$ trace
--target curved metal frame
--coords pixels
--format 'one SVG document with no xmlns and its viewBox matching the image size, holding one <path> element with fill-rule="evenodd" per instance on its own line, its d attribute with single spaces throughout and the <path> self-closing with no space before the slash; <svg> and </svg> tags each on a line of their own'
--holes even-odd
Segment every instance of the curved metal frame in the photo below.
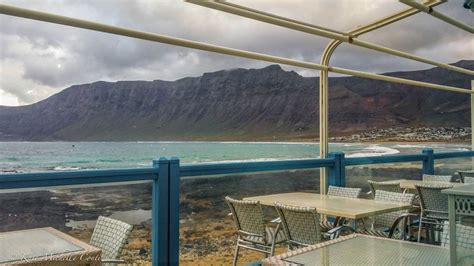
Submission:
<svg viewBox="0 0 474 266">
<path fill-rule="evenodd" d="M 329 152 L 329 129 L 328 124 L 329 102 L 328 90 L 329 86 L 329 71 L 323 69 L 320 71 L 319 92 L 320 124 L 319 132 L 320 142 L 320 158 L 326 158 Z M 401 11 L 366 25 L 362 26 L 350 31 L 349 34 L 357 36 L 367 33 L 388 25 L 420 12 L 420 11 L 414 8 L 408 8 L 408 9 Z M 326 47 L 322 54 L 320 64 L 324 66 L 329 66 L 330 59 L 336 49 L 343 42 L 339 40 L 332 40 Z M 321 193 L 326 193 L 328 185 L 327 182 L 327 173 L 325 168 L 320 168 L 320 177 L 326 177 L 326 178 L 320 178 L 320 187 Z M 425 2 L 426 6 L 433 7 L 444 2 L 445 1 L 436 1 L 430 0 Z M 473 141 L 473 147 L 474 145 L 474 139 Z"/>
<path fill-rule="evenodd" d="M 315 35 L 333 39 L 324 50 L 320 64 L 325 67 L 320 70 L 320 95 L 319 99 L 320 117 L 319 123 L 320 125 L 320 158 L 326 158 L 329 152 L 328 141 L 328 80 L 329 72 L 333 72 L 362 77 L 396 82 L 395 81 L 385 79 L 386 76 L 380 75 L 366 75 L 366 72 L 342 70 L 338 68 L 329 66 L 330 58 L 337 47 L 344 42 L 358 46 L 412 60 L 471 75 L 473 75 L 474 71 L 469 70 L 437 62 L 404 52 L 357 39 L 358 36 L 385 26 L 425 10 L 416 7 L 412 7 L 376 21 L 348 32 L 347 33 L 287 18 L 264 12 L 228 2 L 225 0 L 185 0 L 188 2 L 210 8 L 279 26 Z M 327 193 L 328 180 L 326 169 L 322 168 L 320 171 L 320 193 Z M 427 0 L 422 6 L 432 10 L 432 7 L 447 2 L 444 0 Z M 464 24 L 441 14 L 444 20 L 456 26 L 466 29 Z M 407 0 L 399 0 L 404 3 Z M 473 148 L 474 146 L 474 137 L 473 139 Z"/>
</svg>

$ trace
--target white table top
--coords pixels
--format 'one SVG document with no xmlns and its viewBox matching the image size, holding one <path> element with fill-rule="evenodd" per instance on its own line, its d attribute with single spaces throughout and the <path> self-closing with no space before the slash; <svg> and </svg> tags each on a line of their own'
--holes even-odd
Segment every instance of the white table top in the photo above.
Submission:
<svg viewBox="0 0 474 266">
<path fill-rule="evenodd" d="M 354 234 L 333 240 L 324 242 L 265 259 L 262 265 L 305 265 L 309 266 L 314 265 L 361 265 L 365 266 L 370 265 L 415 265 L 419 266 L 424 265 L 428 266 L 449 265 L 449 249 L 438 246 L 375 237 L 357 234 Z M 474 263 L 474 257 L 468 254 L 464 254 L 460 261 L 460 265 L 472 265 L 469 263 Z"/>
<path fill-rule="evenodd" d="M 449 189 L 443 190 L 442 193 L 457 195 L 467 196 L 471 196 L 474 197 L 474 184 L 466 184 L 463 186 L 459 186 Z"/>
<path fill-rule="evenodd" d="M 467 184 L 462 183 L 448 182 L 426 181 L 420 180 L 411 180 L 401 179 L 399 180 L 393 180 L 393 182 L 400 182 L 400 187 L 404 189 L 416 189 L 415 186 L 416 184 L 429 185 L 447 185 L 455 187 L 465 186 Z"/>
<path fill-rule="evenodd" d="M 344 217 L 351 219 L 358 219 L 384 213 L 405 209 L 409 209 L 413 206 L 409 204 L 403 204 L 380 202 L 367 199 L 357 199 L 331 196 L 312 193 L 294 192 L 296 193 L 290 193 L 276 194 L 244 198 L 244 200 L 257 200 L 263 205 L 274 206 L 275 201 L 285 204 L 294 206 L 311 207 L 316 208 L 317 212 L 327 215 Z"/>
</svg>

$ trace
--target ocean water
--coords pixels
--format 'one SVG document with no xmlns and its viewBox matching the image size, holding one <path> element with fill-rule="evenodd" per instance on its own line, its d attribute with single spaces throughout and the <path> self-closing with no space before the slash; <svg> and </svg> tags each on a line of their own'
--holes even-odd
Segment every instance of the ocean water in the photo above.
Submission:
<svg viewBox="0 0 474 266">
<path fill-rule="evenodd" d="M 177 156 L 184 163 L 236 162 L 241 161 L 260 161 L 282 159 L 317 158 L 319 153 L 319 145 L 315 143 L 274 142 L 128 142 L 0 142 L 0 172 L 16 172 L 49 171 L 84 169 L 125 168 L 150 166 L 153 159 L 162 156 Z M 335 143 L 330 145 L 330 151 L 344 151 L 348 157 L 355 156 L 372 156 L 394 154 L 421 153 L 422 148 L 432 148 L 436 151 L 465 151 L 470 149 L 470 144 L 379 144 L 357 143 Z"/>
</svg>

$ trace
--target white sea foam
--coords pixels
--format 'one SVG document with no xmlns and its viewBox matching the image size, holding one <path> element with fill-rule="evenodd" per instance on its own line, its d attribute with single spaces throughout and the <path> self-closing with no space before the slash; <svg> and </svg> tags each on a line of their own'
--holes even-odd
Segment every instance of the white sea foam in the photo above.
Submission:
<svg viewBox="0 0 474 266">
<path fill-rule="evenodd" d="M 414 144 L 398 144 L 393 147 L 402 148 L 423 148 L 427 147 L 426 145 Z"/>
<path fill-rule="evenodd" d="M 317 159 L 321 157 L 317 156 L 315 157 L 311 157 L 291 158 L 263 158 L 249 159 L 235 160 L 231 160 L 211 161 L 213 160 L 205 161 L 195 161 L 189 162 L 192 164 L 204 164 L 211 163 L 215 164 L 234 163 L 253 162 L 258 162 L 275 161 L 294 160 L 314 159 Z"/>
<path fill-rule="evenodd" d="M 53 170 L 58 171 L 64 171 L 79 170 L 82 168 L 80 167 L 64 166 L 57 166 L 53 168 Z"/>
<path fill-rule="evenodd" d="M 453 148 L 450 150 L 457 151 L 470 151 L 470 149 L 466 148 Z"/>
<path fill-rule="evenodd" d="M 319 145 L 319 143 L 315 142 L 287 142 L 281 141 L 283 142 L 261 141 L 262 142 L 256 141 L 136 141 L 134 142 L 130 142 L 132 143 L 147 144 L 145 143 L 154 144 L 171 144 L 180 143 L 178 144 L 187 143 L 193 143 L 204 144 L 208 143 L 219 144 L 276 144 L 283 145 L 281 144 L 296 145 Z M 336 143 L 330 143 L 333 144 L 338 144 Z"/>
<path fill-rule="evenodd" d="M 253 141 L 255 142 L 237 141 L 224 141 L 220 142 L 207 142 L 210 143 L 229 144 L 268 144 L 287 145 L 318 145 L 318 143 L 312 142 L 269 142 L 271 141 L 265 142 L 259 142 Z"/>
<path fill-rule="evenodd" d="M 400 151 L 392 148 L 379 146 L 377 145 L 372 145 L 362 150 L 362 152 L 348 155 L 347 157 L 363 157 L 372 156 L 389 155 L 396 154 L 400 153 Z"/>
</svg>

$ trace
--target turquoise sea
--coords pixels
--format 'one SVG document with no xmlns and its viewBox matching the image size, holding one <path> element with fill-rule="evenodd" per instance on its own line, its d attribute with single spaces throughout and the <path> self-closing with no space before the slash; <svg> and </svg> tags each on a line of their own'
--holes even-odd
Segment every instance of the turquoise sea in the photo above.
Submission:
<svg viewBox="0 0 474 266">
<path fill-rule="evenodd" d="M 60 170 L 87 169 L 144 167 L 150 166 L 153 159 L 162 156 L 174 156 L 179 157 L 182 163 L 196 163 L 250 161 L 260 161 L 282 159 L 317 158 L 319 153 L 319 145 L 314 143 L 276 142 L 0 142 L 0 172 L 22 172 Z M 469 150 L 470 144 L 379 144 L 357 143 L 336 143 L 330 145 L 330 150 L 346 152 L 346 156 L 370 156 L 394 154 L 420 153 L 423 148 L 432 148 L 436 151 L 458 151 Z"/>
</svg>

